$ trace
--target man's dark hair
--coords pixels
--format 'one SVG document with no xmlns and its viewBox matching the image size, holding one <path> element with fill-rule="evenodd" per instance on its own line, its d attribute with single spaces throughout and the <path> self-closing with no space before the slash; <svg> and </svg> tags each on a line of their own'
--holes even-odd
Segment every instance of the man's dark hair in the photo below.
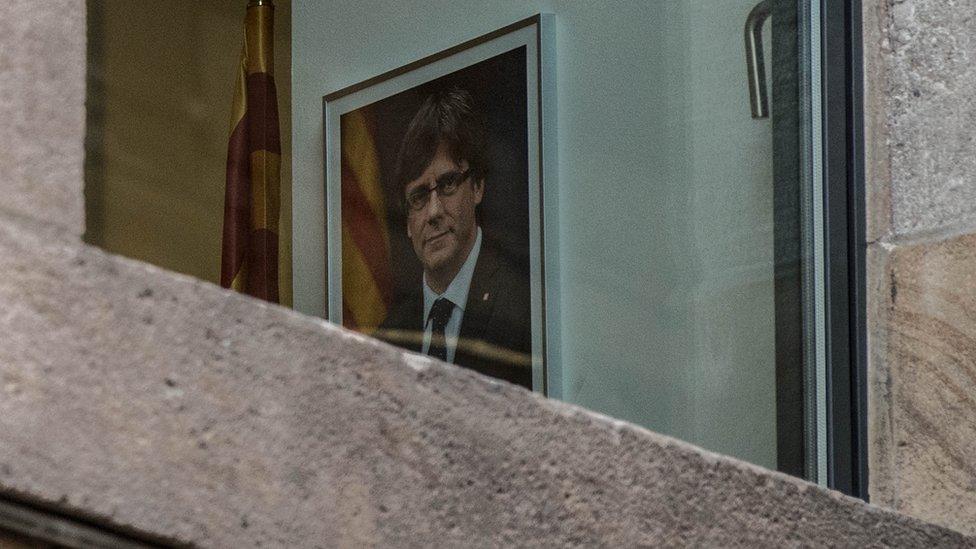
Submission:
<svg viewBox="0 0 976 549">
<path fill-rule="evenodd" d="M 433 159 L 441 142 L 445 143 L 451 158 L 456 162 L 466 160 L 471 173 L 470 180 L 476 181 L 484 178 L 488 171 L 485 130 L 483 117 L 474 107 L 472 98 L 467 91 L 456 87 L 434 93 L 427 97 L 409 125 L 399 149 L 396 162 L 394 183 L 401 192 L 407 183 L 419 177 Z"/>
</svg>

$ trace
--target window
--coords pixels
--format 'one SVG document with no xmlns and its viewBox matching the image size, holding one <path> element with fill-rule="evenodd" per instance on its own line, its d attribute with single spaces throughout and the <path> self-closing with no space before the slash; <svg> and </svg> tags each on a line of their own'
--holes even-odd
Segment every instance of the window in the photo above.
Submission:
<svg viewBox="0 0 976 549">
<path fill-rule="evenodd" d="M 866 498 L 863 177 L 861 144 L 860 3 L 856 0 L 763 0 L 620 2 L 611 7 L 582 2 L 484 4 L 471 0 L 437 7 L 390 2 L 398 17 L 356 18 L 355 2 L 281 2 L 277 18 L 279 107 L 282 129 L 281 302 L 307 314 L 328 317 L 327 296 L 342 280 L 327 279 L 326 228 L 332 208 L 327 199 L 328 171 L 322 98 L 421 60 L 436 71 L 449 57 L 428 57 L 548 11 L 555 33 L 551 44 L 529 40 L 484 58 L 527 78 L 526 89 L 510 85 L 494 94 L 492 83 L 464 73 L 450 80 L 478 87 L 463 94 L 474 102 L 494 100 L 488 111 L 501 112 L 506 94 L 529 94 L 511 117 L 488 116 L 489 135 L 513 135 L 512 143 L 490 142 L 485 156 L 498 167 L 512 151 L 532 150 L 532 115 L 540 114 L 542 132 L 556 127 L 542 198 L 526 192 L 523 202 L 536 206 L 502 240 L 530 243 L 543 232 L 554 262 L 545 266 L 545 290 L 532 289 L 530 318 L 549 330 L 545 376 L 523 382 L 535 390 L 715 450 Z M 243 2 L 230 0 L 177 8 L 130 8 L 127 2 L 89 3 L 90 65 L 88 208 L 90 242 L 217 283 L 229 111 L 239 50 Z M 409 115 L 397 115 L 381 88 L 371 109 L 356 107 L 384 129 L 376 178 L 388 205 L 406 203 L 399 188 L 390 187 L 402 136 L 423 100 L 419 91 Z M 403 221 L 381 226 L 391 244 L 390 272 L 403 288 L 420 294 L 423 270 Z M 482 171 L 485 202 L 519 175 L 512 164 Z M 454 158 L 455 198 L 469 197 L 470 158 Z M 409 182 L 426 193 L 418 208 L 448 197 L 440 178 Z M 478 213 L 486 242 L 499 236 L 488 229 L 507 224 L 496 204 Z M 533 79 L 553 76 L 552 103 L 534 103 Z M 392 302 L 377 306 L 374 328 L 391 312 Z M 165 46 L 194 44 L 181 60 Z M 178 41 L 158 30 L 167 25 L 188 36 Z M 547 225 L 530 235 L 524 233 L 545 215 Z M 396 89 L 422 91 L 426 81 Z M 531 252 L 515 259 L 532 265 Z"/>
</svg>

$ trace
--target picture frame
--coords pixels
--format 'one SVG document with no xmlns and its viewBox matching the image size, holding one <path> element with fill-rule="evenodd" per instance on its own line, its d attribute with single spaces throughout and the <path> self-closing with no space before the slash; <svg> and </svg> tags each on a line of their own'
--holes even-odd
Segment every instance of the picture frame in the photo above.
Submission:
<svg viewBox="0 0 976 549">
<path fill-rule="evenodd" d="M 323 244 L 325 316 L 330 321 L 414 351 L 434 356 L 549 396 L 559 396 L 558 343 L 558 210 L 555 153 L 555 36 L 552 16 L 541 13 L 323 97 L 325 240 Z"/>
</svg>

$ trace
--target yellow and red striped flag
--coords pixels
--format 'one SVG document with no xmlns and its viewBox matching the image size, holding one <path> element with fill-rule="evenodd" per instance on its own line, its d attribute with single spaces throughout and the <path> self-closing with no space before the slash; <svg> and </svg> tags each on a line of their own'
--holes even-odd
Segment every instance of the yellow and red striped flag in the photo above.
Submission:
<svg viewBox="0 0 976 549">
<path fill-rule="evenodd" d="M 341 115 L 341 146 L 342 154 L 341 177 L 342 263 L 343 326 L 370 334 L 384 321 L 392 300 L 392 281 L 387 213 L 381 183 L 379 163 L 371 120 L 362 109 Z"/>
<path fill-rule="evenodd" d="M 252 0 L 247 7 L 244 24 L 244 42 L 232 110 L 231 133 L 228 146 L 221 267 L 221 285 L 274 303 L 278 303 L 278 230 L 280 206 L 280 170 L 281 154 L 279 124 L 273 62 L 273 31 L 274 9 L 270 0 Z"/>
</svg>

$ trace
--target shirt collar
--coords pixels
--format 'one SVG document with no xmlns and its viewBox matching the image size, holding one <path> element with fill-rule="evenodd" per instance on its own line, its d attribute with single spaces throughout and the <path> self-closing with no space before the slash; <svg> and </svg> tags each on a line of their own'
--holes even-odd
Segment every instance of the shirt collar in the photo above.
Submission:
<svg viewBox="0 0 976 549">
<path fill-rule="evenodd" d="M 424 307 L 424 321 L 425 325 L 434 302 L 441 297 L 448 299 L 463 312 L 465 307 L 476 264 L 479 256 L 482 242 L 482 232 L 480 227 L 476 227 L 477 231 L 475 242 L 460 270 L 443 293 L 439 295 L 430 288 L 424 274 L 423 283 Z"/>
</svg>

